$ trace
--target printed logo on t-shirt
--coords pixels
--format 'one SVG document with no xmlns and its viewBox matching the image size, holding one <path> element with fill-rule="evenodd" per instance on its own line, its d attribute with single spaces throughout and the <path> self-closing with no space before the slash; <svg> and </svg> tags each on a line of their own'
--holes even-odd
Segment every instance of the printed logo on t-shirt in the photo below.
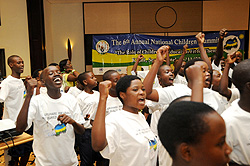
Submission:
<svg viewBox="0 0 250 166">
<path fill-rule="evenodd" d="M 90 114 L 85 114 L 87 115 L 83 118 L 86 120 L 89 120 L 90 116 Z"/>
<path fill-rule="evenodd" d="M 66 126 L 63 122 L 62 124 L 57 124 L 54 129 L 55 131 L 55 135 L 58 136 L 62 133 L 65 133 L 66 131 Z"/>
<path fill-rule="evenodd" d="M 155 152 L 157 148 L 157 141 L 154 137 L 154 140 L 151 140 L 149 141 L 150 149 L 153 149 Z"/>
<path fill-rule="evenodd" d="M 26 94 L 26 90 L 24 90 L 24 94 L 23 97 L 25 100 Z"/>
</svg>

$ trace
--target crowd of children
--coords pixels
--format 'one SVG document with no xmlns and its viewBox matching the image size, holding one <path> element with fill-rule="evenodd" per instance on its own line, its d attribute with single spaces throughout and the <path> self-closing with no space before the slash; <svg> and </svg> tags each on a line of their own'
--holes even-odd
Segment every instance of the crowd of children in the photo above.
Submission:
<svg viewBox="0 0 250 166">
<path fill-rule="evenodd" d="M 59 64 L 53 63 L 44 69 L 37 69 L 32 76 L 27 76 L 24 82 L 19 78 L 24 69 L 24 64 L 21 57 L 13 55 L 8 58 L 8 64 L 12 72 L 0 85 L 0 102 L 4 102 L 3 120 L 7 118 L 16 122 L 16 130 L 21 132 L 33 129 L 33 148 L 29 145 L 17 148 L 9 154 L 13 157 L 11 164 L 25 166 L 32 148 L 36 157 L 35 162 L 37 166 L 75 166 L 79 164 L 76 154 L 80 154 L 81 166 L 91 166 L 95 164 L 99 166 L 187 166 L 200 165 L 205 166 L 250 165 L 250 136 L 249 132 L 250 124 L 250 60 L 242 60 L 242 55 L 239 51 L 229 55 L 223 60 L 223 40 L 227 33 L 227 29 L 221 29 L 215 57 L 210 61 L 204 48 L 205 34 L 199 32 L 196 36 L 201 54 L 201 58 L 196 58 L 185 62 L 184 58 L 189 45 L 184 45 L 182 55 L 174 64 L 174 70 L 170 65 L 169 56 L 170 46 L 161 46 L 157 51 L 156 57 L 149 71 L 137 71 L 138 63 L 144 56 L 139 54 L 131 73 L 132 75 L 121 76 L 116 70 L 107 70 L 103 76 L 103 81 L 99 83 L 99 91 L 94 90 L 98 84 L 97 79 L 93 73 L 89 71 L 81 73 L 75 71 L 69 59 L 62 60 Z M 149 125 L 141 112 L 146 107 L 152 115 Z M 22 157 L 19 162 L 18 157 Z"/>
</svg>

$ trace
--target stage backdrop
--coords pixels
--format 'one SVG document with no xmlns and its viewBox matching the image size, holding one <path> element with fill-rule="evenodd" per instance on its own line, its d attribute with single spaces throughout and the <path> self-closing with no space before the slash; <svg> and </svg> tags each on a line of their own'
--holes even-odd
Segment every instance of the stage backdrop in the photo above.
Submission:
<svg viewBox="0 0 250 166">
<path fill-rule="evenodd" d="M 140 61 L 139 66 L 142 66 L 146 71 L 152 63 L 152 60 L 156 58 L 156 53 L 157 49 L 163 45 L 168 45 L 171 47 L 170 54 L 170 59 L 172 64 L 174 60 L 179 58 L 182 52 L 182 48 L 187 43 L 188 47 L 187 53 L 184 60 L 186 61 L 196 57 L 200 57 L 200 52 L 197 41 L 195 36 L 157 36 L 134 34 L 124 34 L 122 35 L 94 35 L 93 38 L 92 59 L 93 71 L 95 75 L 102 75 L 106 71 L 112 69 L 116 70 L 122 74 L 130 74 L 129 70 L 130 71 L 137 58 L 138 54 L 144 54 L 144 59 Z M 230 31 L 223 41 L 224 53 L 224 57 L 229 53 L 234 52 L 238 50 L 242 52 L 244 58 L 244 41 L 245 31 Z M 205 41 L 204 46 L 209 57 L 215 54 L 217 45 L 219 38 L 219 31 L 214 33 L 205 33 Z"/>
</svg>

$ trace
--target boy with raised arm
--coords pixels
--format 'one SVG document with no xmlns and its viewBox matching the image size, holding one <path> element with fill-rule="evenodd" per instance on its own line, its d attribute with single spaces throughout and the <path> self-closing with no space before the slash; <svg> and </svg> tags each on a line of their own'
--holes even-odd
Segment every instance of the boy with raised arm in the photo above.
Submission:
<svg viewBox="0 0 250 166">
<path fill-rule="evenodd" d="M 173 86 L 166 87 L 160 90 L 156 89 L 152 89 L 153 79 L 156 74 L 159 67 L 162 64 L 166 54 L 168 48 L 165 46 L 163 46 L 158 49 L 157 54 L 157 58 L 154 65 L 152 67 L 145 79 L 144 82 L 147 94 L 147 99 L 159 102 L 159 103 L 167 105 L 168 104 L 176 98 L 182 96 L 187 95 L 191 95 L 191 89 L 194 90 L 199 86 L 196 86 L 199 82 L 195 80 L 199 77 L 194 77 L 189 78 L 186 74 L 186 70 L 192 65 L 196 65 L 202 68 L 203 73 L 202 74 L 205 81 L 203 82 L 203 86 L 206 87 L 210 84 L 210 75 L 208 71 L 208 66 L 205 62 L 200 59 L 194 59 L 190 61 L 189 60 L 185 66 L 184 71 L 186 77 L 188 81 L 188 86 L 181 84 L 177 84 Z M 206 103 L 215 109 L 218 113 L 222 113 L 225 109 L 225 107 L 222 103 L 226 102 L 226 100 L 222 98 L 223 97 L 216 92 L 215 92 L 207 88 L 203 88 L 204 100 L 205 104 Z"/>
<path fill-rule="evenodd" d="M 21 132 L 30 127 L 33 121 L 34 129 L 34 135 L 33 150 L 36 157 L 35 162 L 37 166 L 48 165 L 73 166 L 78 166 L 78 160 L 74 149 L 75 137 L 74 130 L 76 133 L 83 134 L 84 132 L 84 126 L 80 125 L 85 121 L 82 116 L 78 105 L 76 100 L 72 95 L 60 92 L 60 88 L 62 84 L 62 76 L 58 68 L 54 66 L 48 66 L 42 73 L 42 81 L 45 85 L 47 89 L 47 94 L 42 94 L 32 97 L 34 89 L 37 83 L 35 79 L 28 77 L 26 79 L 27 94 L 22 108 L 18 116 L 16 129 Z"/>
<path fill-rule="evenodd" d="M 174 83 L 179 83 L 187 85 L 187 82 L 185 77 L 184 76 L 184 67 L 186 63 L 186 62 L 182 60 L 184 59 L 186 52 L 187 54 L 187 50 L 188 46 L 187 44 L 183 46 L 183 51 L 180 57 L 176 63 L 174 67 L 175 67 L 174 70 L 175 77 L 174 79 Z"/>
<path fill-rule="evenodd" d="M 134 75 L 136 75 L 143 80 L 143 78 L 144 80 L 147 74 L 148 74 L 149 70 L 141 71 L 137 71 L 137 67 L 140 61 L 141 60 L 145 57 L 144 56 L 140 54 L 139 54 L 137 59 L 134 65 L 133 66 L 132 71 L 131 69 L 131 74 Z M 154 82 L 153 86 L 155 87 L 159 87 L 160 85 L 158 81 L 157 77 L 154 78 Z M 153 59 L 152 64 L 153 66 L 154 61 Z M 168 47 L 170 48 L 169 45 Z"/>
<path fill-rule="evenodd" d="M 240 96 L 239 90 L 236 88 L 228 88 L 228 83 L 229 79 L 228 75 L 230 68 L 231 64 L 232 64 L 236 61 L 236 57 L 235 53 L 232 55 L 228 55 L 226 60 L 225 61 L 225 66 L 221 79 L 219 87 L 219 93 L 224 96 L 228 99 L 229 103 L 232 103 L 234 100 L 239 98 Z"/>
</svg>

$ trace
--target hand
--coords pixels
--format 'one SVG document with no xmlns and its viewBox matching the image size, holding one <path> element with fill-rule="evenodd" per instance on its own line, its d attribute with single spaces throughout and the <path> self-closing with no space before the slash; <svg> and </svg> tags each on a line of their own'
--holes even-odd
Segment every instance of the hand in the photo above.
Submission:
<svg viewBox="0 0 250 166">
<path fill-rule="evenodd" d="M 186 73 L 188 80 L 191 84 L 195 82 L 199 81 L 203 83 L 205 82 L 205 78 L 202 66 L 194 65 L 192 65 L 186 69 Z"/>
<path fill-rule="evenodd" d="M 66 114 L 62 114 L 58 116 L 57 120 L 58 120 L 62 123 L 67 124 L 67 123 L 71 124 L 75 123 L 75 121 L 67 115 Z"/>
<path fill-rule="evenodd" d="M 139 61 L 143 59 L 144 57 L 141 53 L 140 55 L 139 53 L 138 58 Z"/>
<path fill-rule="evenodd" d="M 27 91 L 27 95 L 31 95 L 32 96 L 34 92 L 34 89 L 37 85 L 37 80 L 31 77 L 32 76 L 27 76 L 25 79 L 24 83 Z"/>
<path fill-rule="evenodd" d="M 227 55 L 226 63 L 231 64 L 232 64 L 236 61 L 237 57 L 236 56 L 236 52 L 231 55 Z"/>
<path fill-rule="evenodd" d="M 172 48 L 168 45 L 166 46 L 167 48 L 167 52 L 170 52 L 168 51 Z"/>
<path fill-rule="evenodd" d="M 227 33 L 227 29 L 223 28 L 222 30 L 221 28 L 219 35 L 220 33 L 220 38 L 222 39 L 226 36 L 228 32 Z"/>
<path fill-rule="evenodd" d="M 100 82 L 99 87 L 100 96 L 102 96 L 107 98 L 109 94 L 109 90 L 112 86 L 112 85 L 111 81 L 107 80 L 106 81 Z"/>
<path fill-rule="evenodd" d="M 169 51 L 170 47 L 168 46 L 161 46 L 157 51 L 157 56 L 156 60 L 157 60 L 162 63 L 164 61 L 165 57 L 166 56 L 168 51 Z"/>
<path fill-rule="evenodd" d="M 199 44 L 203 44 L 205 40 L 205 34 L 201 32 L 197 34 L 196 37 L 197 40 Z"/>
<path fill-rule="evenodd" d="M 187 53 L 188 45 L 187 44 L 183 46 L 183 53 L 186 54 Z"/>
</svg>

